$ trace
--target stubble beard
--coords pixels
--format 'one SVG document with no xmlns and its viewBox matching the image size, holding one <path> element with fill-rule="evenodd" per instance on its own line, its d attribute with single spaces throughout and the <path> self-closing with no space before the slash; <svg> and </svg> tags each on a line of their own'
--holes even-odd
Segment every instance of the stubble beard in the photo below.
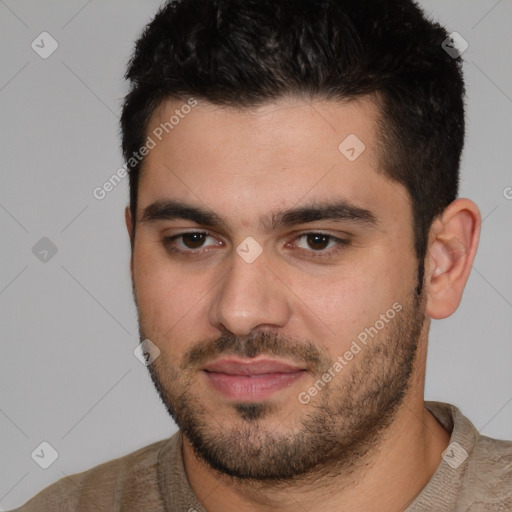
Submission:
<svg viewBox="0 0 512 512">
<path fill-rule="evenodd" d="M 233 404 L 232 422 L 215 417 L 215 411 L 194 391 L 193 372 L 186 372 L 187 364 L 196 367 L 198 363 L 214 356 L 234 354 L 247 357 L 254 357 L 259 354 L 282 356 L 307 361 L 315 370 L 313 383 L 320 379 L 325 370 L 334 364 L 313 343 L 300 343 L 267 333 L 259 333 L 249 338 L 243 339 L 227 334 L 207 343 L 196 344 L 185 356 L 182 368 L 170 364 L 163 354 L 148 368 L 155 387 L 168 411 L 193 448 L 196 455 L 216 471 L 236 479 L 277 484 L 310 477 L 316 478 L 350 471 L 360 459 L 377 447 L 383 433 L 393 421 L 409 387 L 424 319 L 424 297 L 411 294 L 411 298 L 385 329 L 367 343 L 348 365 L 307 405 L 301 404 L 297 398 L 297 407 L 290 416 L 296 418 L 286 432 L 279 431 L 279 422 L 273 421 L 279 412 L 274 403 L 266 402 Z M 148 333 L 144 333 L 140 322 L 141 339 L 146 339 Z M 289 417 L 283 419 L 282 423 L 291 421 Z"/>
</svg>

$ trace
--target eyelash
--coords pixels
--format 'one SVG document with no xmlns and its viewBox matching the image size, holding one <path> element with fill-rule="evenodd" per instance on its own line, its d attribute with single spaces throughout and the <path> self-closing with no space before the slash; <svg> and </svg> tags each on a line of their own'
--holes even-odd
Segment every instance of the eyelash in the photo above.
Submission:
<svg viewBox="0 0 512 512">
<path fill-rule="evenodd" d="M 351 244 L 351 241 L 347 239 L 342 239 L 326 233 L 314 231 L 308 231 L 297 235 L 293 241 L 295 242 L 309 235 L 318 235 L 328 237 L 328 243 L 332 242 L 336 242 L 335 246 L 328 249 L 320 250 L 317 251 L 298 248 L 299 251 L 304 251 L 308 253 L 308 257 L 313 258 L 324 258 L 332 256 L 343 250 L 343 249 Z M 174 254 L 195 257 L 199 257 L 203 255 L 211 249 L 197 248 L 199 249 L 180 249 L 173 245 L 174 241 L 181 238 L 186 235 L 202 235 L 214 237 L 209 233 L 205 231 L 194 231 L 190 232 L 184 232 L 168 237 L 163 238 L 162 243 L 168 252 Z M 286 244 L 288 247 L 289 243 Z"/>
</svg>

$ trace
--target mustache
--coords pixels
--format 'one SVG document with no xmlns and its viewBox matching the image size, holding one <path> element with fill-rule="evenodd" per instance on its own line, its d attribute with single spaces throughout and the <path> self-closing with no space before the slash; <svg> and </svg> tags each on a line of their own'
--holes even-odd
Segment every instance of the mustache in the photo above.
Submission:
<svg viewBox="0 0 512 512">
<path fill-rule="evenodd" d="M 230 333 L 223 333 L 218 338 L 202 342 L 191 348 L 185 355 L 181 365 L 181 369 L 199 368 L 211 360 L 220 356 L 235 355 L 242 357 L 253 358 L 260 355 L 279 357 L 288 359 L 298 363 L 306 363 L 308 369 L 316 373 L 322 368 L 329 367 L 330 362 L 310 341 L 298 342 L 288 337 L 266 332 L 262 332 L 246 337 L 239 337 Z"/>
</svg>

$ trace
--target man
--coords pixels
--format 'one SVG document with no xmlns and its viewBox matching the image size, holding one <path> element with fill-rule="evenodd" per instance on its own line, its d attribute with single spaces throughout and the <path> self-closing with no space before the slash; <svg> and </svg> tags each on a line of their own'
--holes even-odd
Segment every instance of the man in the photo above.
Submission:
<svg viewBox="0 0 512 512">
<path fill-rule="evenodd" d="M 457 198 L 459 164 L 464 138 L 463 77 L 455 47 L 444 28 L 427 20 L 416 5 L 410 1 L 280 0 L 183 0 L 166 4 L 142 34 L 126 75 L 132 86 L 122 114 L 123 151 L 130 171 L 130 205 L 125 214 L 132 247 L 131 271 L 142 345 L 155 386 L 180 430 L 175 436 L 52 485 L 18 510 L 258 511 L 324 510 L 337 511 L 484 511 L 512 510 L 512 443 L 483 437 L 454 405 L 423 401 L 429 320 L 448 317 L 457 309 L 475 256 L 480 228 L 480 212 L 471 200 Z"/>
</svg>

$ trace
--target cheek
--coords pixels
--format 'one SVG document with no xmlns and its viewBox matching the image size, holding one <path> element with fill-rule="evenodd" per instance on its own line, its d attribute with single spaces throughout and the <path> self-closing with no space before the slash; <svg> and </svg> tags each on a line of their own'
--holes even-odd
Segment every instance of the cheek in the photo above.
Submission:
<svg viewBox="0 0 512 512">
<path fill-rule="evenodd" d="M 413 257 L 394 254 L 388 250 L 375 250 L 365 256 L 358 257 L 335 269 L 329 275 L 315 278 L 302 276 L 294 280 L 293 289 L 298 299 L 296 312 L 300 315 L 312 339 L 319 340 L 332 357 L 337 356 L 345 351 L 358 334 L 380 322 L 381 316 L 392 310 L 404 305 L 416 283 L 416 273 L 417 265 Z"/>
<path fill-rule="evenodd" d="M 363 329 L 374 315 L 374 311 L 379 309 L 375 302 L 375 296 L 369 282 L 365 280 L 368 276 L 359 276 L 353 271 L 344 275 L 337 273 L 324 281 L 311 283 L 303 282 L 301 288 L 297 293 L 301 310 L 299 314 L 312 340 L 324 349 L 333 360 L 347 350 L 355 336 Z"/>
<path fill-rule="evenodd" d="M 140 244 L 134 251 L 134 278 L 136 290 L 139 319 L 149 337 L 153 336 L 158 339 L 166 340 L 178 335 L 184 328 L 197 325 L 195 318 L 203 312 L 204 304 L 208 289 L 208 280 L 199 273 L 191 273 L 180 271 L 179 266 L 171 265 L 161 250 L 150 250 L 150 244 Z"/>
</svg>

